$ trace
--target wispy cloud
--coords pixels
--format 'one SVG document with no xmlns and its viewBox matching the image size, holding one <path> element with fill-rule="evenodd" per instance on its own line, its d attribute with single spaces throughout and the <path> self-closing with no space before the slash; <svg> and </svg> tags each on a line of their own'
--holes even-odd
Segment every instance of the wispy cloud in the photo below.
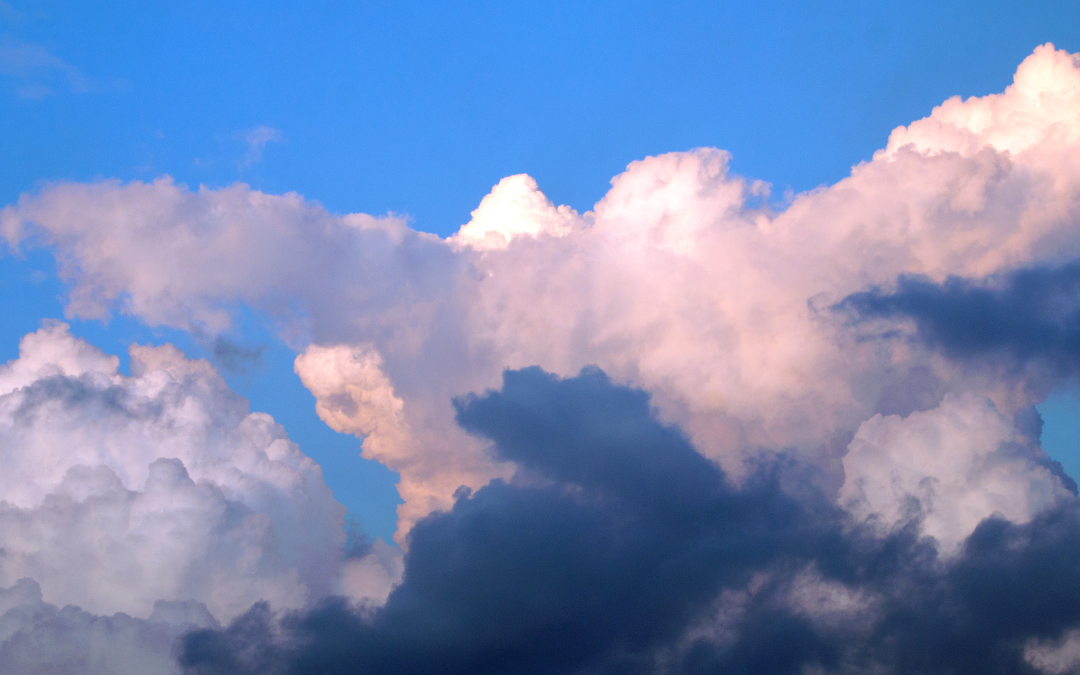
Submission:
<svg viewBox="0 0 1080 675">
<path fill-rule="evenodd" d="M 8 37 L 0 39 L 0 75 L 15 80 L 15 93 L 23 98 L 40 99 L 66 90 L 76 93 L 83 93 L 102 88 L 102 86 L 73 65 L 51 53 L 48 49 L 40 45 Z M 0 6 L 0 16 L 5 12 Z"/>
<path fill-rule="evenodd" d="M 266 125 L 261 125 L 252 129 L 241 132 L 239 136 L 249 148 L 239 163 L 240 169 L 249 168 L 261 160 L 265 146 L 272 142 L 280 142 L 284 136 L 280 130 Z"/>
</svg>

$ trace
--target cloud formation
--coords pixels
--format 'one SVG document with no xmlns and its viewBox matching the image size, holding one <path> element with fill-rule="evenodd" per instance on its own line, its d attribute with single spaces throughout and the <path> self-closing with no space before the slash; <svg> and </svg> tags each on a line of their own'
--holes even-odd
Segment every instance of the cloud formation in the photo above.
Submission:
<svg viewBox="0 0 1080 675">
<path fill-rule="evenodd" d="M 11 602 L 0 607 L 0 659 L 4 672 L 147 672 L 171 666 L 171 642 L 187 628 L 231 620 L 260 600 L 295 609 L 333 593 L 380 603 L 396 580 L 393 556 L 382 550 L 347 562 L 344 553 L 344 510 L 323 482 L 321 469 L 297 447 L 268 415 L 248 412 L 246 401 L 230 391 L 208 362 L 188 360 L 173 346 L 129 348 L 131 376 L 119 373 L 119 360 L 71 336 L 65 324 L 53 323 L 22 339 L 19 358 L 0 367 L 0 587 Z M 143 658 L 158 665 L 140 667 Z"/>
<path fill-rule="evenodd" d="M 120 611 L 149 622 L 155 600 L 201 602 L 226 628 L 198 630 L 184 639 L 180 661 L 190 672 L 808 672 L 1067 672 L 1077 667 L 1080 524 L 1074 484 L 1041 450 L 1035 405 L 1075 369 L 1077 262 L 1080 258 L 1080 57 L 1043 45 L 1025 59 L 1005 93 L 948 102 L 891 135 L 886 146 L 839 183 L 796 196 L 780 211 L 765 184 L 730 173 L 726 152 L 705 148 L 632 162 L 590 212 L 555 205 L 526 174 L 501 180 L 452 238 L 420 233 L 395 216 L 335 215 L 296 194 L 268 195 L 242 185 L 193 191 L 171 180 L 50 184 L 0 211 L 0 232 L 10 247 L 50 246 L 70 287 L 69 315 L 100 319 L 115 311 L 211 337 L 227 332 L 239 305 L 265 313 L 299 354 L 294 367 L 328 426 L 363 438 L 363 454 L 401 473 L 398 543 L 407 550 L 403 571 L 389 546 L 345 562 L 340 512 L 313 466 L 268 417 L 249 413 L 209 367 L 168 348 L 133 347 L 130 378 L 108 357 L 52 326 L 27 338 L 25 353 L 0 373 L 11 448 L 8 506 L 0 507 L 0 524 L 18 554 L 0 559 L 0 587 L 32 576 L 49 604 L 73 603 L 102 617 Z M 172 571 L 120 589 L 114 581 L 168 557 Z M 68 562 L 110 536 L 118 540 L 83 570 Z M 203 573 L 186 578 L 184 560 L 207 559 Z"/>
<path fill-rule="evenodd" d="M 458 418 L 464 427 L 493 441 L 493 452 L 520 467 L 510 482 L 494 481 L 472 494 L 460 494 L 451 510 L 422 520 L 412 531 L 403 582 L 377 611 L 359 611 L 337 600 L 278 620 L 261 604 L 227 628 L 192 631 L 184 640 L 179 659 L 188 673 L 562 673 L 839 672 L 1020 673 L 1051 657 L 1037 649 L 1080 620 L 1080 517 L 1075 500 L 1060 502 L 1022 526 L 998 517 L 984 519 L 954 557 L 940 558 L 933 540 L 916 537 L 918 524 L 882 535 L 860 527 L 815 489 L 793 492 L 784 482 L 801 481 L 803 468 L 790 462 L 767 462 L 737 488 L 675 429 L 658 423 L 643 392 L 615 386 L 595 368 L 564 381 L 534 368 L 506 373 L 502 390 L 457 400 Z"/>
<path fill-rule="evenodd" d="M 172 675 L 178 671 L 172 649 L 176 640 L 192 629 L 216 628 L 218 624 L 201 603 L 158 601 L 149 619 L 139 619 L 120 613 L 109 616 L 97 616 L 70 605 L 60 608 L 42 600 L 40 586 L 32 580 L 23 578 L 10 588 L 0 589 L 0 667 L 5 673 L 22 674 L 48 673 L 52 675 L 116 675 L 129 673 L 143 675 Z"/>
<path fill-rule="evenodd" d="M 97 613 L 124 612 L 145 618 L 159 599 L 191 599 L 206 603 L 213 615 L 228 620 L 262 598 L 284 606 L 301 606 L 310 594 L 327 594 L 340 566 L 343 511 L 323 483 L 320 468 L 296 448 L 268 415 L 248 413 L 245 400 L 231 393 L 206 361 L 188 361 L 175 347 L 131 347 L 131 378 L 118 374 L 118 361 L 71 337 L 62 323 L 44 328 L 22 340 L 20 358 L 0 369 L 0 434 L 3 438 L 0 521 L 5 554 L 0 562 L 0 587 L 29 576 L 41 584 L 47 602 L 76 605 Z"/>
<path fill-rule="evenodd" d="M 1080 264 L 1071 262 L 1060 267 L 1027 267 L 981 279 L 950 276 L 939 284 L 925 277 L 901 276 L 893 290 L 876 289 L 851 294 L 835 307 L 856 323 L 868 323 L 876 319 L 888 322 L 887 330 L 903 331 L 902 320 L 907 319 L 915 323 L 914 338 L 957 359 L 1005 359 L 1011 367 L 1044 366 L 1068 374 L 1076 371 L 1080 332 L 1080 308 L 1077 304 L 1080 288 Z"/>
<path fill-rule="evenodd" d="M 464 428 L 491 439 L 500 458 L 518 463 L 519 472 L 511 482 L 495 481 L 471 495 L 460 495 L 451 511 L 424 520 L 412 531 L 404 582 L 369 619 L 335 602 L 286 624 L 284 646 L 274 649 L 274 632 L 252 633 L 249 625 L 261 610 L 226 631 L 195 633 L 187 639 L 180 661 L 194 672 L 262 672 L 264 656 L 275 653 L 282 672 L 378 671 L 471 673 L 572 671 L 587 665 L 633 671 L 645 665 L 655 647 L 671 640 L 726 587 L 743 587 L 753 572 L 807 554 L 818 525 L 766 475 L 739 491 L 731 487 L 717 467 L 695 451 L 677 430 L 659 424 L 650 413 L 645 393 L 612 386 L 604 374 L 594 369 L 562 382 L 536 368 L 506 374 L 503 390 L 458 400 L 458 417 Z M 245 647 L 233 646 L 254 639 L 271 642 L 253 649 L 254 661 L 244 668 Z"/>
<path fill-rule="evenodd" d="M 871 520 L 888 530 L 907 521 L 921 521 L 921 532 L 935 538 L 945 552 L 953 552 L 985 517 L 998 516 L 1019 524 L 1075 494 L 1075 485 L 1068 485 L 1060 467 L 1037 448 L 1038 435 L 1028 436 L 1002 415 L 989 399 L 970 395 L 955 396 L 948 393 L 938 408 L 901 417 L 876 415 L 860 425 L 843 460 L 845 479 L 838 498 L 857 516 Z"/>
<path fill-rule="evenodd" d="M 483 201 L 468 225 L 447 241 L 411 230 L 400 219 L 334 215 L 296 195 L 270 196 L 242 186 L 190 191 L 172 181 L 51 185 L 5 209 L 0 219 L 9 245 L 51 245 L 72 288 L 68 310 L 73 316 L 100 317 L 115 309 L 150 322 L 218 334 L 230 325 L 230 308 L 242 301 L 280 320 L 286 340 L 321 357 L 297 361 L 304 381 L 342 384 L 319 395 L 320 410 L 334 428 L 368 436 L 363 452 L 402 473 L 401 537 L 420 517 L 450 505 L 457 486 L 477 487 L 510 471 L 457 429 L 449 402 L 454 395 L 495 386 L 503 368 L 537 365 L 566 376 L 595 363 L 617 380 L 650 390 L 664 420 L 681 424 L 701 451 L 740 477 L 759 447 L 788 447 L 829 468 L 834 490 L 843 482 L 840 460 L 854 431 L 875 413 L 904 415 L 934 407 L 946 393 L 988 396 L 1007 418 L 1046 396 L 1052 377 L 973 374 L 930 349 L 864 339 L 828 309 L 844 298 L 873 287 L 890 288 L 901 275 L 921 275 L 937 283 L 952 275 L 980 277 L 1031 265 L 1054 265 L 1080 255 L 1074 219 L 1080 187 L 1075 148 L 1080 126 L 1072 112 L 1080 105 L 1080 70 L 1075 57 L 1046 45 L 1025 60 L 1005 94 L 946 102 L 927 118 L 893 132 L 887 147 L 835 185 L 798 196 L 779 214 L 762 199 L 768 186 L 730 174 L 725 152 L 705 149 L 653 157 L 631 164 L 593 210 L 582 214 L 552 204 L 527 176 L 508 177 Z M 346 372 L 356 353 L 375 360 L 386 391 L 370 401 L 401 400 L 391 440 L 366 426 L 386 414 L 348 393 L 369 386 Z"/>
</svg>

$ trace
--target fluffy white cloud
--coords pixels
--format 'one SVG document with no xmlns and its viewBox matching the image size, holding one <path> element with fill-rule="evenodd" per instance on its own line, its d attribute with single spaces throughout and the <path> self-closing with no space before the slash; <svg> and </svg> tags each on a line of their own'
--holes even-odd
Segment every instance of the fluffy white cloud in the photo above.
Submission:
<svg viewBox="0 0 1080 675">
<path fill-rule="evenodd" d="M 592 211 L 580 214 L 550 202 L 526 175 L 506 178 L 481 203 L 469 224 L 447 241 L 410 230 L 399 219 L 333 215 L 295 195 L 269 196 L 240 185 L 218 190 L 189 191 L 166 178 L 152 183 L 61 184 L 48 187 L 0 213 L 3 235 L 15 246 L 31 235 L 52 246 L 73 289 L 70 313 L 99 317 L 113 305 L 152 323 L 215 331 L 227 326 L 232 303 L 246 302 L 282 320 L 286 338 L 305 351 L 296 370 L 317 396 L 320 414 L 335 428 L 369 436 L 363 451 L 402 473 L 401 534 L 424 513 L 448 506 L 458 485 L 476 487 L 505 472 L 454 425 L 451 397 L 497 385 L 503 367 L 537 365 L 566 376 L 595 363 L 618 379 L 648 389 L 665 418 L 683 424 L 701 449 L 738 475 L 746 454 L 761 446 L 792 448 L 828 468 L 838 488 L 847 438 L 869 417 L 931 409 L 948 393 L 988 396 L 1005 418 L 1045 396 L 1051 383 L 1036 372 L 980 373 L 948 362 L 912 344 L 864 340 L 828 308 L 846 295 L 912 272 L 940 280 L 951 274 L 980 276 L 1035 263 L 1051 263 L 1080 256 L 1080 119 L 1075 115 L 1080 67 L 1075 57 L 1045 45 L 1022 63 L 1013 85 L 1000 95 L 947 102 L 926 119 L 894 131 L 887 147 L 835 185 L 799 195 L 780 213 L 762 201 L 766 186 L 731 174 L 726 153 L 708 149 L 651 157 L 631 164 Z"/>
<path fill-rule="evenodd" d="M 894 155 L 901 147 L 910 144 L 923 153 L 955 152 L 971 156 L 987 146 L 1016 155 L 1032 149 L 1045 148 L 1052 143 L 1073 144 L 1080 140 L 1080 127 L 1077 123 L 1077 109 L 1080 104 L 1080 56 L 1055 49 L 1049 44 L 1038 47 L 1018 68 L 1014 82 L 1004 93 L 971 98 L 966 101 L 956 96 L 937 107 L 928 118 L 894 130 L 882 155 Z"/>
<path fill-rule="evenodd" d="M 922 532 L 937 539 L 943 552 L 952 554 L 982 520 L 995 514 L 1017 523 L 1026 523 L 1041 510 L 1073 496 L 1040 460 L 1046 457 L 999 412 L 990 399 L 969 395 L 947 395 L 939 407 L 905 417 L 876 415 L 861 425 L 844 458 L 845 480 L 839 497 L 858 518 L 871 520 L 886 530 L 914 519 L 921 519 Z"/>
<path fill-rule="evenodd" d="M 559 237 L 567 235 L 580 221 L 576 212 L 568 206 L 555 206 L 540 190 L 535 180 L 525 173 L 503 178 L 482 201 L 477 209 L 472 212 L 470 222 L 462 226 L 458 233 L 450 238 L 451 242 L 478 250 L 505 249 L 514 238 L 524 236 L 536 237 L 546 235 Z"/>
<path fill-rule="evenodd" d="M 50 324 L 23 339 L 18 359 L 0 368 L 0 536 L 4 552 L 0 559 L 0 588 L 26 577 L 40 584 L 45 603 L 76 606 L 98 616 L 121 612 L 140 618 L 151 617 L 158 601 L 198 601 L 224 622 L 262 599 L 282 608 L 302 606 L 331 592 L 363 591 L 364 578 L 354 571 L 343 581 L 344 509 L 325 486 L 319 466 L 305 456 L 268 414 L 249 413 L 246 400 L 232 393 L 208 362 L 187 360 L 175 347 L 130 347 L 130 377 L 118 373 L 118 360 L 71 336 L 64 324 Z M 374 558 L 365 562 L 368 568 L 381 567 Z"/>
</svg>

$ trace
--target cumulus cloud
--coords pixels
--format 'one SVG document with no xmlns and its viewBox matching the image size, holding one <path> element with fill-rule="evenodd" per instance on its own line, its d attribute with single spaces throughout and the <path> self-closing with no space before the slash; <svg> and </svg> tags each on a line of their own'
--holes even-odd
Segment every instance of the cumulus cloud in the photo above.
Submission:
<svg viewBox="0 0 1080 675">
<path fill-rule="evenodd" d="M 47 674 L 54 675 L 173 675 L 178 671 L 172 648 L 181 635 L 194 629 L 218 628 L 218 624 L 203 605 L 194 601 L 178 602 L 158 601 L 149 619 L 139 619 L 120 613 L 109 616 L 97 616 L 70 605 L 60 608 L 43 601 L 40 586 L 31 579 L 20 579 L 13 587 L 0 589 L 0 669 L 14 675 Z"/>
<path fill-rule="evenodd" d="M 1073 496 L 1034 439 L 1027 438 L 998 411 L 991 400 L 970 395 L 946 395 L 942 404 L 933 410 L 912 413 L 908 418 L 876 415 L 859 427 L 844 459 L 845 481 L 839 497 L 859 517 L 872 520 L 888 529 L 912 521 L 921 521 L 922 533 L 934 537 L 946 551 L 953 552 L 985 518 L 996 515 L 1017 523 L 1026 523 L 1035 515 Z"/>
<path fill-rule="evenodd" d="M 540 190 L 535 180 L 526 173 L 503 178 L 481 202 L 478 208 L 471 213 L 472 219 L 448 240 L 460 246 L 478 250 L 505 249 L 513 239 L 523 236 L 536 237 L 543 235 L 561 237 L 569 233 L 580 221 L 578 214 L 567 206 L 555 206 Z"/>
<path fill-rule="evenodd" d="M 49 184 L 0 211 L 0 232 L 10 247 L 50 246 L 70 287 L 68 315 L 96 319 L 115 311 L 212 338 L 227 333 L 241 304 L 268 315 L 299 354 L 294 367 L 328 426 L 363 438 L 363 454 L 401 473 L 398 542 L 408 551 L 403 561 L 385 544 L 345 561 L 340 513 L 313 466 L 267 416 L 249 413 L 207 363 L 188 361 L 172 348 L 133 347 L 131 377 L 118 374 L 117 361 L 51 327 L 27 338 L 23 355 L 0 371 L 0 432 L 10 437 L 0 487 L 11 495 L 0 516 L 12 553 L 0 560 L 0 587 L 32 576 L 48 602 L 108 617 L 121 610 L 144 622 L 158 599 L 201 601 L 226 628 L 197 631 L 184 640 L 181 663 L 193 673 L 362 670 L 417 672 L 832 672 L 1067 672 L 1078 615 L 1080 524 L 1074 485 L 1040 449 L 1036 404 L 1075 369 L 1077 261 L 1080 257 L 1080 58 L 1044 45 L 1024 61 L 1004 93 L 945 102 L 924 119 L 894 130 L 885 148 L 837 184 L 798 195 L 780 212 L 767 201 L 768 185 L 732 174 L 726 152 L 703 148 L 633 161 L 590 212 L 555 205 L 526 174 L 501 180 L 456 235 L 445 239 L 413 230 L 400 218 L 333 214 L 296 194 L 268 195 L 242 185 L 194 191 L 171 180 Z M 184 576 L 185 561 L 204 560 L 201 574 Z M 169 574 L 145 574 L 168 558 Z"/>
<path fill-rule="evenodd" d="M 216 617 L 230 618 L 264 597 L 285 606 L 301 606 L 311 594 L 327 593 L 340 565 L 343 511 L 323 483 L 320 468 L 289 441 L 282 428 L 264 414 L 248 413 L 246 401 L 232 393 L 206 361 L 188 361 L 175 347 L 131 347 L 131 377 L 118 373 L 118 361 L 71 337 L 62 323 L 46 327 L 22 341 L 20 358 L 0 370 L 6 391 L 0 398 L 0 433 L 3 437 L 0 522 L 5 554 L 0 562 L 0 586 L 28 576 L 41 583 L 47 602 L 76 605 L 96 613 L 124 612 L 145 618 L 157 599 L 194 599 L 205 603 Z"/>
<path fill-rule="evenodd" d="M 0 589 L 0 661 L 10 673 L 51 672 L 174 672 L 170 645 L 186 629 L 232 619 L 260 600 L 295 609 L 333 593 L 380 603 L 400 577 L 395 556 L 385 545 L 361 558 L 344 559 L 344 509 L 325 486 L 319 466 L 305 456 L 268 415 L 248 412 L 247 401 L 231 392 L 208 362 L 187 360 L 174 346 L 130 347 L 130 377 L 119 373 L 119 360 L 71 336 L 65 324 L 53 323 L 22 339 L 19 358 L 0 367 Z"/>
<path fill-rule="evenodd" d="M 946 393 L 987 396 L 1007 419 L 1045 397 L 1056 376 L 1032 371 L 988 374 L 965 367 L 924 344 L 871 340 L 829 308 L 854 293 L 893 288 L 902 275 L 917 275 L 939 284 L 951 275 L 979 278 L 1028 266 L 1065 264 L 1080 254 L 1074 216 L 1080 197 L 1076 110 L 1080 76 L 1076 56 L 1042 46 L 1019 67 L 1014 83 L 1003 94 L 947 102 L 925 119 L 894 131 L 886 148 L 835 185 L 798 196 L 779 214 L 759 198 L 768 186 L 729 173 L 727 153 L 707 148 L 634 161 L 593 209 L 583 214 L 551 203 L 528 176 L 507 177 L 484 199 L 468 224 L 447 241 L 411 230 L 400 219 L 334 215 L 296 195 L 271 196 L 240 186 L 192 191 L 171 181 L 50 185 L 4 209 L 0 222 L 9 245 L 51 245 L 71 286 L 69 314 L 97 318 L 115 309 L 143 320 L 217 334 L 230 326 L 230 311 L 239 301 L 275 316 L 286 339 L 312 357 L 296 365 L 305 382 L 320 382 L 319 411 L 332 424 L 362 436 L 378 429 L 363 451 L 403 476 L 399 539 L 423 515 L 450 506 L 457 486 L 479 487 L 509 471 L 457 428 L 449 401 L 454 396 L 495 386 L 503 369 L 538 365 L 565 376 L 596 363 L 618 381 L 649 389 L 664 420 L 681 424 L 700 449 L 737 477 L 747 472 L 760 447 L 789 448 L 822 466 L 833 491 L 844 482 L 841 459 L 855 430 L 876 413 L 905 415 L 935 407 Z M 370 367 L 352 368 L 349 359 L 378 363 L 380 395 L 352 395 L 371 386 Z M 388 418 L 384 401 L 401 401 Z"/>
</svg>

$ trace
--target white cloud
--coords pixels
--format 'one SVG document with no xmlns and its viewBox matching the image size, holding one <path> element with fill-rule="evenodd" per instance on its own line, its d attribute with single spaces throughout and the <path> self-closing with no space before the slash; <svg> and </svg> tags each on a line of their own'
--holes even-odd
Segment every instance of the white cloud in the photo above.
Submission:
<svg viewBox="0 0 1080 675">
<path fill-rule="evenodd" d="M 343 587 L 344 509 L 325 486 L 319 466 L 301 452 L 269 415 L 248 412 L 247 401 L 231 392 L 208 362 L 187 360 L 175 347 L 131 347 L 131 377 L 118 373 L 118 360 L 72 337 L 64 324 L 51 324 L 22 340 L 19 358 L 0 369 L 0 535 L 5 552 L 0 558 L 0 588 L 27 577 L 41 585 L 44 601 L 61 606 L 71 604 L 98 616 L 122 612 L 137 618 L 150 618 L 158 601 L 198 601 L 224 622 L 263 599 L 280 608 L 301 607 L 327 594 L 363 587 L 353 572 Z M 395 579 L 373 558 L 364 562 L 382 584 Z"/>
<path fill-rule="evenodd" d="M 1064 675 L 1077 672 L 1077 668 L 1080 664 L 1080 630 L 1072 630 L 1067 632 L 1057 640 L 1029 640 L 1024 649 L 1024 656 L 1029 665 L 1049 675 Z"/>
<path fill-rule="evenodd" d="M 491 193 L 483 198 L 478 208 L 471 213 L 472 218 L 448 241 L 478 250 L 505 249 L 514 238 L 522 236 L 536 237 L 546 235 L 559 237 L 567 235 L 579 221 L 578 214 L 567 206 L 555 206 L 540 190 L 535 180 L 525 173 L 504 178 L 493 188 Z"/>
<path fill-rule="evenodd" d="M 631 164 L 592 211 L 581 214 L 551 203 L 527 176 L 509 177 L 496 186 L 457 235 L 446 241 L 410 230 L 401 220 L 356 214 L 339 218 L 293 194 L 273 197 L 242 186 L 191 191 L 170 181 L 52 185 L 0 212 L 0 230 L 13 246 L 32 234 L 55 249 L 63 276 L 73 284 L 70 314 L 98 318 L 114 307 L 150 322 L 215 333 L 228 327 L 232 304 L 242 301 L 282 319 L 288 339 L 305 353 L 296 369 L 317 395 L 320 414 L 336 428 L 371 437 L 364 451 L 402 473 L 402 533 L 421 515 L 449 505 L 457 485 L 476 487 L 510 469 L 492 464 L 481 445 L 454 425 L 451 397 L 497 385 L 502 368 L 537 365 L 566 376 L 595 363 L 621 381 L 648 388 L 665 419 L 681 423 L 703 451 L 737 474 L 747 453 L 760 446 L 791 448 L 830 470 L 838 487 L 845 436 L 875 414 L 932 409 L 946 393 L 988 396 L 1005 419 L 1046 395 L 1051 382 L 1034 372 L 980 373 L 948 362 L 912 344 L 863 340 L 827 309 L 846 295 L 875 284 L 887 287 L 902 273 L 975 276 L 1080 257 L 1080 147 L 1080 118 L 1074 116 L 1080 67 L 1073 56 L 1043 46 L 1019 66 L 1014 85 L 1001 95 L 948 102 L 926 119 L 894 131 L 887 148 L 835 185 L 798 196 L 782 214 L 758 203 L 765 186 L 729 173 L 727 153 L 709 148 L 651 157 Z"/>
<path fill-rule="evenodd" d="M 1018 432 L 989 399 L 968 395 L 947 395 L 939 407 L 905 417 L 876 415 L 861 425 L 844 458 L 845 481 L 839 497 L 859 519 L 869 519 L 887 530 L 916 518 L 921 518 L 922 532 L 937 539 L 943 553 L 952 554 L 982 520 L 995 514 L 1017 523 L 1027 523 L 1036 513 L 1072 497 L 1058 478 L 1039 462 L 1042 452 Z"/>
<path fill-rule="evenodd" d="M 996 151 L 1019 155 L 1029 150 L 1040 151 L 1055 143 L 1070 145 L 1080 141 L 1080 128 L 1077 124 L 1076 110 L 1080 103 L 1080 56 L 1057 50 L 1048 44 L 1037 48 L 1034 53 L 1019 66 L 1012 85 L 1003 93 L 971 98 L 965 101 L 958 97 L 953 97 L 934 109 L 929 117 L 893 131 L 886 148 L 878 156 L 894 156 L 902 147 L 910 145 L 923 154 L 954 152 L 969 156 L 977 154 L 983 147 L 991 147 Z"/>
</svg>

